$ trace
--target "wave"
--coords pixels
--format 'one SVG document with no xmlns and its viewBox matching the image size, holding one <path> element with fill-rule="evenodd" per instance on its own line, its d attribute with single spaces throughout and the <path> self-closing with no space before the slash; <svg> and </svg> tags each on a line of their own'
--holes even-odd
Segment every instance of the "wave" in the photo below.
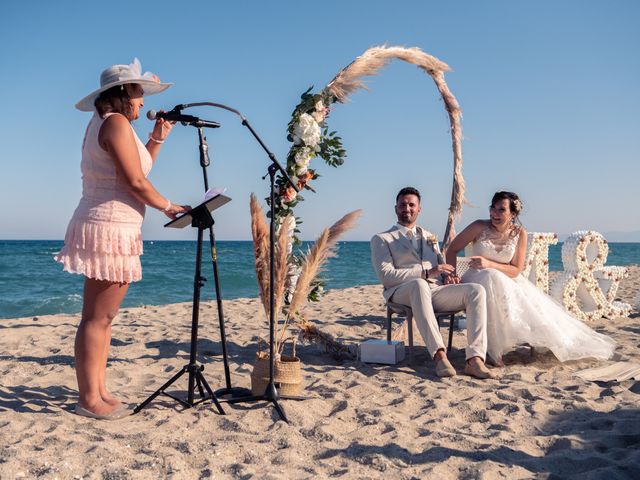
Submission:
<svg viewBox="0 0 640 480">
<path fill-rule="evenodd" d="M 82 307 L 82 295 L 78 294 L 69 294 L 67 295 L 46 297 L 38 299 L 30 298 L 23 298 L 5 303 L 2 314 L 10 318 L 15 318 L 29 316 L 37 316 L 64 313 L 77 313 L 81 311 Z"/>
</svg>

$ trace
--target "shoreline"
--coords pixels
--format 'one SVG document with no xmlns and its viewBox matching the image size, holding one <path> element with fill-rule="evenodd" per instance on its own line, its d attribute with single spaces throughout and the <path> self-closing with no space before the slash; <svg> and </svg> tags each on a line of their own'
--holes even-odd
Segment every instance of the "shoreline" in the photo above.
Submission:
<svg viewBox="0 0 640 480">
<path fill-rule="evenodd" d="M 52 257 L 60 245 L 54 242 L 19 242 L 14 244 L 5 243 L 0 256 L 0 269 L 4 274 L 0 280 L 5 301 L 0 302 L 0 319 L 63 313 L 79 313 L 82 308 L 82 276 L 65 273 Z M 178 302 L 191 301 L 193 293 L 193 257 L 192 242 L 158 242 L 145 249 L 145 254 L 142 258 L 143 280 L 132 284 L 124 301 L 125 308 L 140 307 L 146 305 L 160 306 Z M 223 301 L 239 298 L 250 298 L 258 295 L 258 287 L 255 278 L 253 253 L 250 242 L 221 242 L 218 251 L 220 283 Z M 328 260 L 324 275 L 325 289 L 347 288 L 359 285 L 373 285 L 379 283 L 370 261 L 370 250 L 367 242 L 343 242 L 337 256 Z M 623 266 L 640 261 L 640 243 L 629 247 L 621 246 L 611 249 L 608 264 Z M 206 258 L 202 269 L 210 281 L 202 290 L 202 300 L 211 300 L 215 296 L 209 263 Z M 550 248 L 549 267 L 552 272 L 562 269 L 561 251 L 553 244 Z"/>
<path fill-rule="evenodd" d="M 459 375 L 448 379 L 437 379 L 423 347 L 418 346 L 413 363 L 391 366 L 364 364 L 354 360 L 337 361 L 314 345 L 298 345 L 297 354 L 301 358 L 307 401 L 279 400 L 291 423 L 281 422 L 272 406 L 264 403 L 223 405 L 227 415 L 217 415 L 209 402 L 185 411 L 173 400 L 161 395 L 136 415 L 115 422 L 95 421 L 72 414 L 77 398 L 73 361 L 73 340 L 79 315 L 60 314 L 2 320 L 0 347 L 0 424 L 3 434 L 0 443 L 0 478 L 327 478 L 475 478 L 559 476 L 631 477 L 640 475 L 640 396 L 640 381 L 588 382 L 574 375 L 577 371 L 604 364 L 590 359 L 560 363 L 549 352 L 518 349 L 508 355 L 497 380 L 480 381 L 461 374 L 464 364 L 464 332 L 456 332 L 451 360 Z M 108 388 L 129 403 L 140 403 L 188 363 L 192 302 L 165 305 L 124 308 L 115 320 L 108 372 Z M 305 309 L 309 320 L 344 343 L 356 343 L 369 338 L 384 338 L 384 305 L 379 284 L 328 291 L 322 301 Z M 232 386 L 247 387 L 259 337 L 269 337 L 266 319 L 257 297 L 224 301 Z M 205 366 L 204 376 L 214 390 L 225 385 L 215 301 L 201 303 L 198 362 Z M 618 357 L 639 364 L 640 314 L 635 308 L 629 318 L 601 319 L 588 325 L 618 341 Z M 640 290 L 640 267 L 635 267 L 630 277 L 622 281 L 618 297 L 631 303 Z M 170 391 L 182 395 L 188 384 L 184 375 Z"/>
<path fill-rule="evenodd" d="M 640 286 L 637 287 L 637 292 L 633 281 L 626 279 L 621 282 L 616 298 L 620 299 L 636 307 L 635 301 L 640 301 Z M 156 304 L 152 303 L 120 307 L 121 314 L 124 310 L 169 307 L 173 305 L 178 305 L 187 304 L 190 306 L 192 302 L 190 300 L 185 302 L 165 303 Z M 61 315 L 68 316 L 77 316 L 82 312 L 78 311 L 71 313 L 56 313 L 41 315 L 37 314 L 19 317 L 10 317 L 0 318 L 0 325 L 4 322 L 11 320 L 28 319 L 38 319 L 44 317 Z M 342 288 L 325 288 L 325 292 L 332 292 L 345 290 L 349 288 L 369 287 L 376 286 L 382 291 L 382 286 L 379 283 L 375 284 L 365 284 Z M 633 278 L 636 276 L 640 277 L 640 264 L 631 264 L 626 266 L 629 270 L 629 277 Z M 223 306 L 227 303 L 242 300 L 258 300 L 258 296 L 242 297 L 222 298 Z M 549 272 L 549 278 L 550 282 L 563 271 L 555 270 Z M 216 302 L 213 300 L 201 300 L 201 304 L 211 303 Z"/>
</svg>

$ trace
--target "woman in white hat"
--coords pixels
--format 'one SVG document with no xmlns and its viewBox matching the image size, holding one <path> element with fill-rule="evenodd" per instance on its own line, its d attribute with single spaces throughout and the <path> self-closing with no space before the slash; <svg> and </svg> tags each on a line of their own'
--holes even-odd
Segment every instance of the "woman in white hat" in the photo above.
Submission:
<svg viewBox="0 0 640 480">
<path fill-rule="evenodd" d="M 160 194 L 146 178 L 162 145 L 172 128 L 172 123 L 158 118 L 146 144 L 141 143 L 130 122 L 139 118 L 145 95 L 159 93 L 173 84 L 160 82 L 159 78 L 148 72 L 142 75 L 140 62 L 136 58 L 131 65 L 113 65 L 101 73 L 100 87 L 75 105 L 80 110 L 94 112 L 86 131 L 82 147 L 81 165 L 83 188 L 82 197 L 67 228 L 64 246 L 55 259 L 63 265 L 65 271 L 85 275 L 82 316 L 75 340 L 75 362 L 79 393 L 79 401 L 76 407 L 77 414 L 99 419 L 118 419 L 130 413 L 122 403 L 110 395 L 106 388 L 106 366 L 111 335 L 111 324 L 128 289 L 129 283 L 140 280 L 142 275 L 139 257 L 142 253 L 141 225 L 146 204 L 161 211 L 170 218 L 188 210 L 188 206 L 176 205 Z"/>
</svg>

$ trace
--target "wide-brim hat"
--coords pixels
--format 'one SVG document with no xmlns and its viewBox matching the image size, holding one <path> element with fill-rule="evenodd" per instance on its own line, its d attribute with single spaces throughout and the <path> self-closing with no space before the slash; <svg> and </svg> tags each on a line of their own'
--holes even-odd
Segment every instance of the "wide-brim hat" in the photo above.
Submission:
<svg viewBox="0 0 640 480">
<path fill-rule="evenodd" d="M 160 83 L 158 77 L 149 71 L 142 74 L 141 62 L 135 57 L 131 65 L 114 65 L 106 69 L 101 73 L 100 80 L 100 88 L 94 91 L 76 103 L 75 107 L 80 110 L 91 112 L 95 110 L 94 102 L 101 93 L 115 86 L 127 84 L 138 84 L 144 89 L 144 96 L 147 96 L 162 92 L 174 84 L 172 83 Z"/>
</svg>

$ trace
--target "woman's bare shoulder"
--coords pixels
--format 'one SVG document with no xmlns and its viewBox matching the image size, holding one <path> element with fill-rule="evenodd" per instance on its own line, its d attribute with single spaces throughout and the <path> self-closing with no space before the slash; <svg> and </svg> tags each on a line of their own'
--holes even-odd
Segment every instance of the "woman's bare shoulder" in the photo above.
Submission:
<svg viewBox="0 0 640 480">
<path fill-rule="evenodd" d="M 106 129 L 106 131 L 111 130 L 117 130 L 125 128 L 130 128 L 130 123 L 128 119 L 123 115 L 119 113 L 114 113 L 105 118 L 102 126 L 100 130 Z"/>
<path fill-rule="evenodd" d="M 110 143 L 116 141 L 120 141 L 124 139 L 133 139 L 131 125 L 128 119 L 122 114 L 117 113 L 108 116 L 104 121 L 100 129 L 98 138 L 102 147 L 106 149 L 106 143 Z"/>
<path fill-rule="evenodd" d="M 470 231 L 478 232 L 488 227 L 490 223 L 488 220 L 482 219 L 478 219 L 474 221 L 467 227 Z"/>
</svg>

